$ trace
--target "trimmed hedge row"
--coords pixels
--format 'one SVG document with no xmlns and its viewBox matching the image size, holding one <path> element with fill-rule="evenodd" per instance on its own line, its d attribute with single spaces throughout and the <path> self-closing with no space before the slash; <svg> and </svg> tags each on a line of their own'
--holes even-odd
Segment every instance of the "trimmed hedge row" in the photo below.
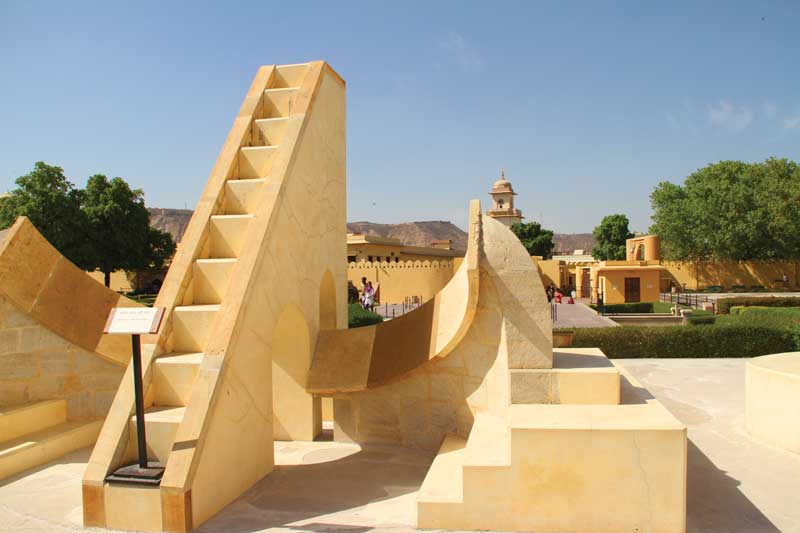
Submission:
<svg viewBox="0 0 800 533">
<path fill-rule="evenodd" d="M 361 304 L 348 304 L 348 324 L 349 328 L 361 327 L 383 322 L 383 317 L 376 313 L 362 308 Z"/>
<path fill-rule="evenodd" d="M 796 297 L 735 297 L 731 298 L 724 298 L 717 300 L 717 309 L 720 314 L 729 314 L 730 308 L 734 306 L 773 307 L 800 307 L 800 298 Z"/>
<path fill-rule="evenodd" d="M 605 304 L 605 314 L 645 313 L 669 313 L 671 309 L 672 304 L 665 302 L 637 302 L 633 303 Z M 598 310 L 598 306 L 592 303 L 591 307 L 596 310 Z"/>
<path fill-rule="evenodd" d="M 795 350 L 796 336 L 790 329 L 755 325 L 731 324 L 696 327 L 674 326 L 651 327 L 629 326 L 606 328 L 580 328 L 575 330 L 572 347 L 598 347 L 610 358 L 719 358 L 752 357 Z"/>
</svg>

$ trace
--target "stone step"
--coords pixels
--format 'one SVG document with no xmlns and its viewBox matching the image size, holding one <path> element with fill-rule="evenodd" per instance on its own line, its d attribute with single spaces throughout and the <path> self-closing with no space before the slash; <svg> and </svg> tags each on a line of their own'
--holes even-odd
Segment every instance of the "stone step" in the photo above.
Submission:
<svg viewBox="0 0 800 533">
<path fill-rule="evenodd" d="M 251 179 L 229 180 L 226 183 L 223 206 L 224 214 L 229 215 L 252 214 L 254 213 L 261 195 L 260 194 L 267 179 L 259 178 L 261 179 Z"/>
<path fill-rule="evenodd" d="M 454 434 L 447 434 L 421 486 L 416 500 L 420 505 L 432 503 L 455 503 L 459 504 L 462 502 L 463 486 L 462 476 L 467 440 Z"/>
<path fill-rule="evenodd" d="M 272 146 L 276 147 L 280 145 L 282 139 L 288 122 L 288 118 L 271 118 L 267 119 L 258 119 L 254 121 L 251 133 L 251 141 L 253 146 Z"/>
<path fill-rule="evenodd" d="M 177 430 L 185 414 L 185 407 L 153 407 L 146 410 L 145 415 L 145 431 L 149 461 L 158 461 L 165 465 L 170 454 Z M 137 456 L 137 442 L 136 415 L 130 417 L 128 452 L 128 456 L 135 460 Z"/>
<path fill-rule="evenodd" d="M 503 418 L 486 413 L 478 413 L 475 418 L 468 440 L 464 455 L 464 464 L 466 468 L 473 466 L 479 467 L 496 466 L 510 466 L 510 432 L 507 421 Z"/>
<path fill-rule="evenodd" d="M 37 432 L 56 425 L 66 422 L 67 418 L 67 408 L 65 399 L 55 399 L 14 406 L 0 408 L 0 443 L 13 440 L 24 435 Z"/>
<path fill-rule="evenodd" d="M 230 274 L 237 260 L 233 258 L 220 258 L 218 259 L 197 259 L 193 266 L 193 300 L 193 305 L 218 304 L 222 302 L 229 283 Z"/>
<path fill-rule="evenodd" d="M 174 353 L 160 356 L 155 362 L 153 369 L 153 380 L 151 386 L 154 390 L 153 401 L 155 406 L 184 406 L 188 405 L 190 394 L 198 373 L 204 355 L 201 351 L 194 353 Z"/>
<path fill-rule="evenodd" d="M 210 229 L 209 258 L 234 258 L 238 257 L 243 245 L 246 234 L 247 226 L 254 215 L 248 214 L 241 215 L 215 215 L 211 217 Z"/>
<path fill-rule="evenodd" d="M 278 149 L 278 146 L 252 146 L 250 147 L 243 147 L 239 150 L 238 173 L 239 180 L 268 178 L 274 157 Z"/>
<path fill-rule="evenodd" d="M 102 420 L 63 422 L 0 444 L 0 480 L 28 469 L 56 459 L 72 451 L 94 444 L 99 434 L 103 424 Z"/>
<path fill-rule="evenodd" d="M 279 118 L 285 118 L 292 114 L 294 103 L 299 93 L 299 87 L 280 88 L 266 89 L 263 94 L 262 107 L 258 119 Z"/>
<path fill-rule="evenodd" d="M 186 353 L 193 352 L 203 352 L 212 325 L 220 306 L 216 305 L 202 305 L 180 306 L 176 307 L 173 312 L 173 351 Z"/>
<path fill-rule="evenodd" d="M 297 64 L 276 66 L 272 79 L 269 84 L 270 88 L 299 88 L 309 70 L 310 65 L 307 62 L 302 64 Z"/>
</svg>

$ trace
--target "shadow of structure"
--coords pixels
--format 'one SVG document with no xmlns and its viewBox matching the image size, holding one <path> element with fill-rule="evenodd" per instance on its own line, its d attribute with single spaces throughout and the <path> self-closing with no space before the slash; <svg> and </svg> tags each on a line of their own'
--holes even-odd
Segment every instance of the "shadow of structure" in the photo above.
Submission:
<svg viewBox="0 0 800 533">
<path fill-rule="evenodd" d="M 296 530 L 323 533 L 337 531 L 360 533 L 381 525 L 348 524 L 345 515 L 339 523 L 327 515 L 415 492 L 420 488 L 435 454 L 394 447 L 375 446 L 362 449 L 339 459 L 311 464 L 281 465 L 217 515 L 195 530 L 199 532 L 225 531 L 231 533 L 250 533 L 277 527 Z M 308 523 L 296 524 L 317 517 L 322 518 Z M 319 451 L 310 451 L 307 457 Z"/>
<path fill-rule="evenodd" d="M 689 439 L 688 447 L 687 504 L 687 532 L 692 533 L 708 532 L 747 533 L 767 533 L 780 531 L 739 489 L 740 482 L 715 466 L 711 460 Z"/>
</svg>

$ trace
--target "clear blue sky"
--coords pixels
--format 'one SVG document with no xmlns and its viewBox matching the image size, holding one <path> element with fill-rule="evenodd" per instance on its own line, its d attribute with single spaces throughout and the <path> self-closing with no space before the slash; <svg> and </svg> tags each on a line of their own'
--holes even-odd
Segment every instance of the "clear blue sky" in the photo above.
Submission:
<svg viewBox="0 0 800 533">
<path fill-rule="evenodd" d="M 0 190 L 6 190 L 38 160 L 62 166 L 71 180 L 81 187 L 93 172 L 119 176 L 145 191 L 149 207 L 194 207 L 257 66 L 325 59 L 348 81 L 348 219 L 390 223 L 415 220 L 451 220 L 463 227 L 470 197 L 489 203 L 488 189 L 502 167 L 514 185 L 523 214 L 558 232 L 589 232 L 606 213 L 626 213 L 634 230 L 646 230 L 650 222 L 649 192 L 661 180 L 679 181 L 696 169 L 722 159 L 762 160 L 770 156 L 800 158 L 800 2 L 583 2 L 363 2 L 46 2 L 0 1 Z"/>
</svg>

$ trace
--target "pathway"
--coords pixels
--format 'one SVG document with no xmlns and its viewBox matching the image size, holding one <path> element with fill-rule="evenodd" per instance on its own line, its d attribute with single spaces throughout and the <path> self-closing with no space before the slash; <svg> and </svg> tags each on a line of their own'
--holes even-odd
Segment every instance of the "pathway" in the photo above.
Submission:
<svg viewBox="0 0 800 533">
<path fill-rule="evenodd" d="M 620 325 L 608 318 L 599 315 L 586 305 L 581 303 L 571 304 L 565 304 L 555 304 L 557 309 L 557 318 L 553 324 L 553 328 L 584 328 L 615 327 Z"/>
</svg>

